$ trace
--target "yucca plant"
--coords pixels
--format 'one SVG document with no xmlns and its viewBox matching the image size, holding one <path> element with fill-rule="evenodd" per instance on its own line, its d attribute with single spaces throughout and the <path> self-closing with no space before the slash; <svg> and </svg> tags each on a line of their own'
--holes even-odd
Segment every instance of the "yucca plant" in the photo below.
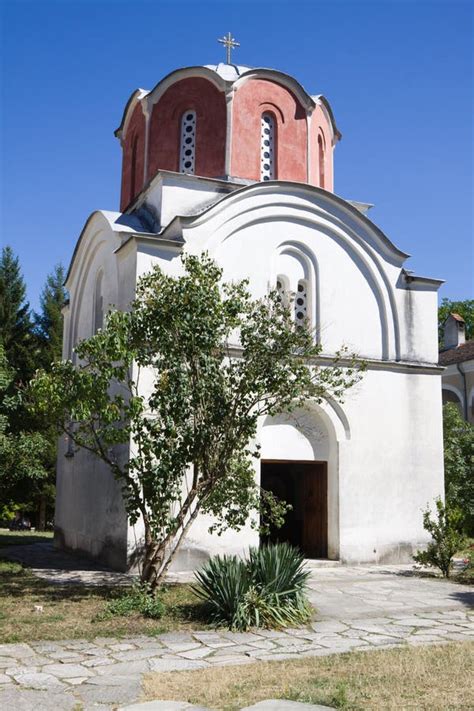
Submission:
<svg viewBox="0 0 474 711">
<path fill-rule="evenodd" d="M 236 556 L 225 556 L 212 557 L 195 575 L 199 585 L 193 587 L 197 596 L 205 602 L 210 621 L 220 625 L 229 623 L 232 628 L 236 627 L 235 622 L 239 617 L 239 606 L 250 586 L 250 581 L 246 563 Z"/>
<path fill-rule="evenodd" d="M 304 567 L 304 557 L 297 549 L 286 543 L 280 543 L 250 549 L 248 567 L 254 585 L 261 590 L 274 613 L 274 626 L 284 626 L 303 622 L 310 616 L 311 608 L 306 595 L 307 581 L 310 573 Z"/>
<path fill-rule="evenodd" d="M 245 630 L 251 627 L 283 627 L 300 624 L 306 621 L 311 615 L 311 607 L 306 595 L 306 589 L 309 573 L 304 570 L 304 559 L 299 551 L 286 543 L 250 549 L 248 561 L 242 560 L 234 556 L 218 556 L 210 560 L 196 575 L 199 584 L 195 588 L 196 594 L 205 601 L 211 621 L 217 624 L 226 624 L 230 629 Z"/>
</svg>

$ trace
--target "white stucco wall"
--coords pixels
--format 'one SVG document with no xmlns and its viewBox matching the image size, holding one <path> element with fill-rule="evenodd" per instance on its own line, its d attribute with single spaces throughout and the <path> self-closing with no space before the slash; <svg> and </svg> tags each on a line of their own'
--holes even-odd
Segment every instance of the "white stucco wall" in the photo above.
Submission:
<svg viewBox="0 0 474 711">
<path fill-rule="evenodd" d="M 422 526 L 422 510 L 438 496 L 443 496 L 442 428 L 440 377 L 436 374 L 399 372 L 395 369 L 369 369 L 353 393 L 348 394 L 344 407 L 350 426 L 350 439 L 339 444 L 340 540 L 340 556 L 342 560 L 360 562 L 368 561 L 381 562 L 408 560 L 413 549 L 429 540 Z"/>
<path fill-rule="evenodd" d="M 127 519 L 120 488 L 107 466 L 87 451 L 74 449 L 63 436 L 59 443 L 57 465 L 57 486 L 55 520 L 55 538 L 57 545 L 88 554 L 115 568 L 125 570 L 127 565 Z M 75 258 L 71 266 L 66 283 L 70 298 L 70 302 L 65 314 L 63 358 L 74 358 L 73 347 L 81 340 L 93 335 L 97 276 L 102 273 L 101 284 L 104 315 L 111 304 L 125 309 L 134 293 L 136 264 L 134 254 L 125 250 L 118 260 L 114 252 L 126 236 L 114 229 L 110 213 L 95 213 L 89 220 L 78 244 Z M 128 448 L 123 446 L 121 455 L 126 458 Z"/>
<path fill-rule="evenodd" d="M 134 293 L 136 280 L 156 263 L 169 274 L 181 274 L 180 243 L 166 241 L 179 236 L 184 242 L 184 250 L 198 254 L 205 250 L 223 267 L 225 280 L 249 278 L 251 294 L 258 299 L 275 286 L 278 274 L 286 274 L 292 292 L 301 278 L 310 283 L 309 310 L 325 355 L 331 356 L 344 344 L 370 363 L 362 382 L 349 392 L 342 405 L 331 403 L 313 409 L 303 425 L 280 420 L 261 422 L 258 435 L 264 459 L 313 459 L 328 462 L 329 557 L 352 562 L 405 560 L 414 547 L 427 541 L 421 525 L 421 509 L 443 491 L 440 372 L 437 368 L 436 282 L 408 276 L 402 268 L 406 257 L 357 211 L 325 191 L 298 184 L 266 183 L 236 191 L 196 217 L 175 220 L 160 238 L 134 236 L 117 250 L 127 237 L 103 218 L 90 224 L 77 252 L 70 275 L 71 306 L 66 316 L 68 344 L 91 333 L 95 273 L 104 270 L 104 301 L 126 309 Z M 88 489 L 88 498 L 81 499 L 81 514 L 76 514 L 70 498 L 79 496 L 67 477 L 71 462 L 60 464 L 58 483 L 58 516 L 71 541 L 89 531 L 91 540 L 105 540 L 98 522 L 109 501 L 116 502 L 114 490 L 103 488 L 106 477 L 89 475 L 94 470 L 76 455 L 73 465 L 82 495 Z M 239 553 L 258 542 L 258 534 L 249 528 L 219 536 L 208 534 L 210 520 L 202 515 L 193 525 L 175 568 L 190 568 L 212 553 Z M 193 200 L 200 204 L 211 196 L 207 184 L 188 192 L 177 180 L 163 190 L 154 209 L 162 211 L 166 224 L 176 213 L 176 205 L 191 213 Z M 120 550 L 130 554 L 141 536 L 140 526 L 124 531 L 125 515 L 116 506 L 107 526 L 115 528 Z M 85 501 L 95 502 L 84 519 Z M 201 179 L 186 177 L 186 184 Z M 144 391 L 151 386 L 142 378 Z"/>
</svg>

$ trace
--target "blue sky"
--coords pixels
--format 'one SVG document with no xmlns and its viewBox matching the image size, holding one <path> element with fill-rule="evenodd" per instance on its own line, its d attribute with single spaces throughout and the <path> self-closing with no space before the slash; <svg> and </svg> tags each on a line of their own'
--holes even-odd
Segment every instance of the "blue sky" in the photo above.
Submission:
<svg viewBox="0 0 474 711">
<path fill-rule="evenodd" d="M 242 46 L 234 52 L 235 63 L 278 68 L 296 77 L 310 93 L 323 93 L 330 101 L 343 137 L 335 153 L 335 191 L 343 197 L 376 204 L 369 216 L 400 249 L 414 255 L 405 265 L 420 274 L 447 279 L 440 295 L 456 299 L 474 298 L 472 118 L 473 88 L 472 25 L 474 4 L 469 0 L 376 0 L 369 2 L 354 0 L 202 0 L 170 2 L 159 0 L 0 0 L 2 16 L 1 173 L 1 239 L 18 253 L 34 308 L 48 271 L 59 261 L 68 266 L 76 240 L 88 215 L 95 209 L 119 209 L 121 150 L 113 134 L 130 93 L 137 87 L 152 88 L 163 75 L 180 66 L 222 62 L 225 52 L 216 40 L 230 29 Z"/>
</svg>

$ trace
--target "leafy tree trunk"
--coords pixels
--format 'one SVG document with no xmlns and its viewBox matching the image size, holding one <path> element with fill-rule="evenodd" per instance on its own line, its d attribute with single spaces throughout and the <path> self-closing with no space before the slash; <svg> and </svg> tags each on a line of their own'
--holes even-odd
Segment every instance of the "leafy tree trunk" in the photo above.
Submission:
<svg viewBox="0 0 474 711">
<path fill-rule="evenodd" d="M 143 566 L 141 576 L 141 582 L 149 586 L 151 592 L 153 593 L 164 583 L 165 577 L 189 529 L 196 518 L 201 508 L 200 503 L 196 504 L 189 515 L 189 511 L 195 500 L 195 494 L 188 496 L 176 519 L 181 522 L 179 529 L 165 537 L 157 543 L 148 520 L 145 516 L 145 549 Z M 187 518 L 186 523 L 182 522 Z"/>
<path fill-rule="evenodd" d="M 42 493 L 39 498 L 38 522 L 37 530 L 42 531 L 46 530 L 46 517 L 47 505 L 46 496 Z"/>
</svg>

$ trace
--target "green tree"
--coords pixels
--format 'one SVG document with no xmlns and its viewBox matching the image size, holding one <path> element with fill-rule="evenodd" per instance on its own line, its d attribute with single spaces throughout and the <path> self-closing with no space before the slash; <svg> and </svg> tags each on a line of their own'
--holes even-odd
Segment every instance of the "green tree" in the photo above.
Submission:
<svg viewBox="0 0 474 711">
<path fill-rule="evenodd" d="M 75 348 L 81 364 L 76 368 L 70 361 L 53 364 L 51 372 L 38 373 L 31 386 L 36 409 L 46 414 L 77 444 L 106 462 L 122 486 L 130 523 L 143 519 L 145 533 L 142 579 L 155 591 L 198 512 L 213 514 L 217 533 L 227 527 L 238 529 L 251 517 L 256 526 L 258 517 L 251 515 L 263 505 L 280 521 L 286 507 L 256 486 L 253 465 L 259 449 L 254 443 L 259 417 L 292 410 L 310 400 L 319 401 L 326 397 L 342 398 L 345 389 L 359 380 L 361 367 L 351 358 L 321 367 L 317 361 L 320 350 L 308 328 L 295 326 L 288 309 L 274 292 L 262 300 L 252 300 L 246 282 L 222 284 L 222 271 L 205 255 L 183 257 L 184 275 L 172 278 L 156 268 L 140 280 L 130 312 L 109 312 L 104 328 Z M 139 382 L 148 373 L 149 388 L 145 393 Z M 130 445 L 129 454 L 119 445 Z"/>
<path fill-rule="evenodd" d="M 52 507 L 54 495 L 57 431 L 46 416 L 41 417 L 35 416 L 26 407 L 23 389 L 38 367 L 49 367 L 51 361 L 61 356 L 62 324 L 61 309 L 64 303 L 65 294 L 63 286 L 64 272 L 59 264 L 48 277 L 41 296 L 41 313 L 32 318 L 26 296 L 26 289 L 18 259 L 9 247 L 4 247 L 0 260 L 0 342 L 2 354 L 3 383 L 8 372 L 8 388 L 2 394 L 1 412 L 2 424 L 1 456 L 2 482 L 0 501 L 7 509 L 14 505 L 30 512 L 37 511 L 37 527 L 41 529 L 45 527 L 48 506 Z"/>
<path fill-rule="evenodd" d="M 31 317 L 29 304 L 26 300 L 26 288 L 21 272 L 18 258 L 14 254 L 11 247 L 7 246 L 2 249 L 0 260 L 0 343 L 3 347 L 9 363 L 14 369 L 18 380 L 25 383 L 31 378 L 35 369 L 35 357 L 37 350 Z"/>
<path fill-rule="evenodd" d="M 443 343 L 443 329 L 444 323 L 450 313 L 458 313 L 465 321 L 465 334 L 466 340 L 474 339 L 474 300 L 453 301 L 445 297 L 442 300 L 441 304 L 438 309 L 439 342 L 442 347 Z"/>
<path fill-rule="evenodd" d="M 453 403 L 447 403 L 443 408 L 443 433 L 444 453 L 445 487 L 446 500 L 454 507 L 458 507 L 464 513 L 466 529 L 471 535 L 474 531 L 474 426 L 464 420 L 459 411 L 458 407 Z"/>
<path fill-rule="evenodd" d="M 40 355 L 41 365 L 46 368 L 54 361 L 60 359 L 62 354 L 63 320 L 62 310 L 66 301 L 66 292 L 63 285 L 65 277 L 64 268 L 58 263 L 47 277 L 46 282 L 40 297 L 41 312 L 35 315 L 36 329 L 40 344 Z"/>
<path fill-rule="evenodd" d="M 463 521 L 463 515 L 461 510 L 448 504 L 444 504 L 439 497 L 435 500 L 436 510 L 436 518 L 432 518 L 432 512 L 428 506 L 423 513 L 423 528 L 433 536 L 425 551 L 421 551 L 412 556 L 419 565 L 437 567 L 447 579 L 450 575 L 453 557 L 463 546 L 466 541 L 462 531 Z"/>
<path fill-rule="evenodd" d="M 49 443 L 39 432 L 26 427 L 22 429 L 12 428 L 11 423 L 18 421 L 18 412 L 24 412 L 23 393 L 16 384 L 15 372 L 10 366 L 7 360 L 4 347 L 0 344 L 0 506 L 5 510 L 11 509 L 15 504 L 27 509 L 32 498 L 41 488 L 49 473 L 43 464 L 48 455 Z"/>
<path fill-rule="evenodd" d="M 63 285 L 65 277 L 64 268 L 58 263 L 48 276 L 40 297 L 40 313 L 35 315 L 35 331 L 39 346 L 37 366 L 49 370 L 53 362 L 59 360 L 62 354 L 63 320 L 62 309 L 66 300 L 66 292 Z M 37 511 L 37 527 L 40 531 L 45 529 L 48 515 L 48 510 L 51 511 L 54 505 L 57 449 L 57 430 L 47 416 L 35 417 L 35 426 L 49 445 L 45 453 L 44 465 L 48 473 L 35 493 L 35 507 Z"/>
</svg>

